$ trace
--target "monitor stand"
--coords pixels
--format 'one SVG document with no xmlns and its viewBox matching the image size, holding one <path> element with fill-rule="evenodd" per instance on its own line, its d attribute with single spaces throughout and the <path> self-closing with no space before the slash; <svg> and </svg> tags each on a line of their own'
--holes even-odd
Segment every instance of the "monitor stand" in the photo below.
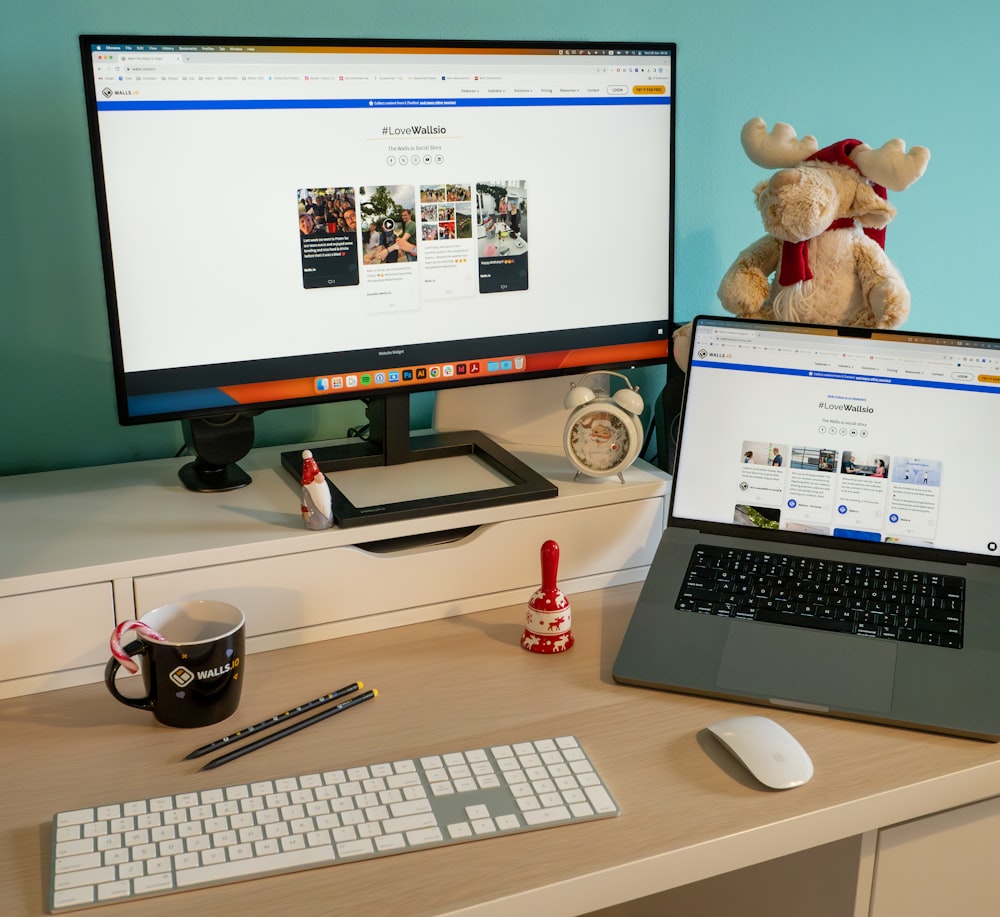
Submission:
<svg viewBox="0 0 1000 917">
<path fill-rule="evenodd" d="M 555 497 L 558 493 L 557 487 L 487 436 L 474 430 L 410 434 L 409 394 L 405 393 L 386 393 L 375 398 L 368 404 L 369 438 L 363 441 L 353 441 L 312 450 L 318 466 L 327 477 L 331 489 L 334 520 L 341 528 L 409 519 Z M 434 478 L 435 486 L 419 485 L 415 494 L 406 495 L 394 488 L 388 472 L 384 473 L 382 493 L 373 501 L 357 502 L 338 484 L 337 473 L 388 466 L 408 466 L 440 459 L 459 460 L 469 464 L 467 479 L 474 482 L 471 489 L 453 493 L 445 486 L 456 468 L 454 461 L 439 470 L 432 465 L 406 471 L 427 471 L 426 482 Z M 283 452 L 281 459 L 283 467 L 299 481 L 302 473 L 302 452 Z"/>
</svg>

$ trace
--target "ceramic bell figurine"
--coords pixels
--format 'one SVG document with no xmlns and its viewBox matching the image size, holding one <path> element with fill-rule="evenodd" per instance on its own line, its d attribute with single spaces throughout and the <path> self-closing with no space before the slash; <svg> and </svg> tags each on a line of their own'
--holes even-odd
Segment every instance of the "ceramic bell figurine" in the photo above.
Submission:
<svg viewBox="0 0 1000 917">
<path fill-rule="evenodd" d="M 541 547 L 542 585 L 532 596 L 528 603 L 525 629 L 521 639 L 521 646 L 532 652 L 547 654 L 564 652 L 572 646 L 574 641 L 571 630 L 571 610 L 569 600 L 557 585 L 559 546 L 554 540 L 548 540 Z"/>
</svg>

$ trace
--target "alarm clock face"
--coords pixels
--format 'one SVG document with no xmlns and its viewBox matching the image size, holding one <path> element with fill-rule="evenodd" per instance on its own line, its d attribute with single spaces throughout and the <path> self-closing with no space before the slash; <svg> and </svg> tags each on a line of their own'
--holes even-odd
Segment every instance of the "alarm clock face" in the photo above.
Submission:
<svg viewBox="0 0 1000 917">
<path fill-rule="evenodd" d="M 578 408 L 569 418 L 565 434 L 565 446 L 567 455 L 574 466 L 585 474 L 596 476 L 614 475 L 629 466 L 635 458 L 641 445 L 637 440 L 634 424 L 629 416 L 611 401 L 599 405 L 591 403 Z"/>
</svg>

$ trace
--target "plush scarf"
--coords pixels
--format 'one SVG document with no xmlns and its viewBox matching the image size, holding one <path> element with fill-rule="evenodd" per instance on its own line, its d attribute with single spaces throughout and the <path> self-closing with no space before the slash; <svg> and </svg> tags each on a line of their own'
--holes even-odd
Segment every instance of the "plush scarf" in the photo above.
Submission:
<svg viewBox="0 0 1000 917">
<path fill-rule="evenodd" d="M 814 278 L 809 264 L 808 245 L 809 240 L 798 242 L 783 242 L 779 275 L 778 280 L 779 285 L 787 287 Z M 857 166 L 850 157 L 850 153 L 861 143 L 854 139 L 847 139 L 822 149 L 810 156 L 806 161 L 817 161 L 848 166 L 860 172 Z M 884 249 L 886 228 L 864 228 L 864 233 Z M 824 231 L 828 231 L 849 228 L 855 225 L 855 219 L 846 217 L 834 220 Z M 873 184 L 873 190 L 884 199 L 888 198 L 885 186 Z"/>
</svg>

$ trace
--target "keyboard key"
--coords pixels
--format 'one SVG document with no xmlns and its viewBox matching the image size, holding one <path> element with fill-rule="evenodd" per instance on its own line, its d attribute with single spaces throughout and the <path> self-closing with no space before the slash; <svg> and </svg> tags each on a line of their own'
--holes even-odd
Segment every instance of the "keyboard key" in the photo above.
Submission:
<svg viewBox="0 0 1000 917">
<path fill-rule="evenodd" d="M 597 811 L 603 813 L 610 813 L 616 811 L 616 806 L 614 802 L 603 786 L 592 786 L 587 788 L 585 792 Z"/>
<path fill-rule="evenodd" d="M 563 806 L 555 806 L 555 807 L 535 809 L 524 812 L 524 818 L 526 823 L 530 825 L 540 825 L 569 819 L 571 816 L 567 807 Z"/>
</svg>

